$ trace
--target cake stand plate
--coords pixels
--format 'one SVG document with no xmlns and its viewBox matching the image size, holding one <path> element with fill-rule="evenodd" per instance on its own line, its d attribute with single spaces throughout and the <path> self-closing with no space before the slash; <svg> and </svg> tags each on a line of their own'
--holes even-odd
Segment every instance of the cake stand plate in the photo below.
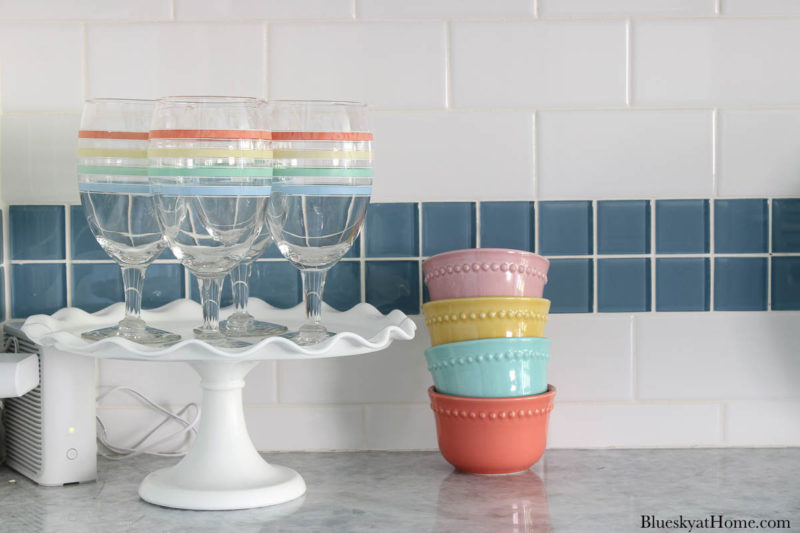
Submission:
<svg viewBox="0 0 800 533">
<path fill-rule="evenodd" d="M 98 358 L 186 362 L 200 375 L 203 392 L 201 421 L 192 447 L 178 464 L 149 474 L 140 485 L 139 496 L 147 502 L 171 508 L 199 510 L 229 510 L 269 506 L 294 500 L 305 494 L 306 486 L 301 476 L 291 469 L 267 463 L 256 450 L 248 434 L 243 414 L 242 393 L 245 376 L 262 360 L 293 360 L 346 356 L 378 351 L 387 347 L 395 340 L 411 340 L 417 327 L 405 314 L 395 310 L 385 316 L 369 304 L 360 304 L 342 313 L 325 305 L 323 314 L 327 328 L 338 333 L 316 346 L 300 346 L 282 337 L 270 337 L 245 348 L 229 349 L 216 347 L 192 337 L 191 330 L 200 321 L 201 309 L 199 304 L 190 300 L 177 300 L 159 309 L 142 312 L 143 319 L 151 326 L 180 334 L 184 340 L 165 346 L 148 346 L 117 338 L 89 341 L 81 338 L 80 332 L 114 324 L 124 316 L 124 305 L 119 303 L 92 314 L 73 308 L 63 309 L 52 315 L 36 315 L 27 319 L 21 329 L 33 342 L 67 352 Z M 290 330 L 298 328 L 305 318 L 303 305 L 287 310 L 276 309 L 258 299 L 250 299 L 248 309 L 257 319 L 287 325 Z M 222 319 L 233 312 L 229 307 L 221 312 Z"/>
</svg>

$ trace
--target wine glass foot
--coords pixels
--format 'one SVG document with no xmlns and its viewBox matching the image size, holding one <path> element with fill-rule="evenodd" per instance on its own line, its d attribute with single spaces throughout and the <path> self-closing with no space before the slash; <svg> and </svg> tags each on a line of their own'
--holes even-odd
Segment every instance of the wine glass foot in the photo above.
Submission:
<svg viewBox="0 0 800 533">
<path fill-rule="evenodd" d="M 301 346 L 305 346 L 314 345 L 322 342 L 335 335 L 335 333 L 328 331 L 315 332 L 311 334 L 301 331 L 293 331 L 281 335 L 281 337 L 291 340 Z"/>
<path fill-rule="evenodd" d="M 220 348 L 234 349 L 252 346 L 252 344 L 247 342 L 224 336 L 219 331 L 209 332 L 201 328 L 195 328 L 193 331 L 196 339 L 201 340 L 213 346 Z"/>
<path fill-rule="evenodd" d="M 181 336 L 176 334 L 148 326 L 140 329 L 122 328 L 118 325 L 107 327 L 82 333 L 82 338 L 91 341 L 97 341 L 108 338 L 115 337 L 123 338 L 140 344 L 151 345 L 156 345 L 176 343 L 181 340 Z"/>
<path fill-rule="evenodd" d="M 287 327 L 282 325 L 255 320 L 249 321 L 242 326 L 234 325 L 227 320 L 220 323 L 220 330 L 226 335 L 233 337 L 259 337 L 263 338 L 282 334 L 288 331 Z"/>
</svg>

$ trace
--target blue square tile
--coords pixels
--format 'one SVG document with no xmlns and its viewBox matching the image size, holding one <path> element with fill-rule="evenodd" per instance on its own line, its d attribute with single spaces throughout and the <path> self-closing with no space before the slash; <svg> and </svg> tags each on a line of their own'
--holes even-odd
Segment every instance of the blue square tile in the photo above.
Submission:
<svg viewBox="0 0 800 533">
<path fill-rule="evenodd" d="M 4 235 L 3 228 L 3 220 L 2 211 L 0 208 L 0 262 L 1 264 L 4 260 L 4 256 L 3 235 Z"/>
<path fill-rule="evenodd" d="M 220 298 L 220 308 L 232 305 L 232 289 L 229 277 L 227 275 L 223 283 Z M 199 303 L 200 301 L 200 293 L 198 281 L 194 274 L 190 273 L 190 279 L 189 283 L 190 293 L 190 298 Z"/>
<path fill-rule="evenodd" d="M 64 264 L 14 264 L 11 270 L 11 317 L 16 318 L 24 318 L 36 314 L 51 314 L 60 309 L 66 307 L 66 268 Z"/>
<path fill-rule="evenodd" d="M 651 268 L 650 259 L 642 258 L 633 258 L 629 259 L 604 259 L 598 260 L 598 312 L 638 312 L 649 311 L 651 307 Z"/>
<path fill-rule="evenodd" d="M 9 208 L 9 227 L 11 258 L 18 260 L 46 260 L 65 259 L 65 215 L 63 206 L 47 205 L 38 206 L 22 205 L 14 205 Z"/>
<path fill-rule="evenodd" d="M 709 262 L 708 258 L 657 258 L 656 263 L 656 311 L 709 311 L 709 295 L 710 291 Z"/>
<path fill-rule="evenodd" d="M 80 308 L 91 313 L 101 310 L 117 302 L 123 301 L 124 293 L 120 267 L 115 263 L 84 263 L 72 265 L 72 306 Z"/>
<path fill-rule="evenodd" d="M 714 269 L 714 309 L 722 311 L 767 310 L 767 258 L 715 258 Z"/>
<path fill-rule="evenodd" d="M 554 255 L 586 255 L 592 253 L 592 236 L 593 226 L 592 203 L 587 201 L 572 201 L 560 202 L 540 202 L 539 207 L 539 225 L 540 253 L 545 256 Z"/>
<path fill-rule="evenodd" d="M 182 265 L 174 263 L 172 264 L 159 263 L 151 264 L 147 269 L 143 289 L 143 298 L 142 307 L 148 309 L 157 308 L 177 299 L 184 298 L 185 282 L 185 269 Z"/>
<path fill-rule="evenodd" d="M 83 205 L 71 205 L 70 212 L 71 258 L 81 260 L 104 260 L 109 258 L 97 241 L 90 229 L 84 213 Z"/>
<path fill-rule="evenodd" d="M 419 239 L 418 208 L 416 203 L 392 203 L 383 204 L 379 203 L 370 205 L 366 219 L 366 257 L 415 257 L 419 255 Z"/>
<path fill-rule="evenodd" d="M 423 203 L 423 255 L 430 256 L 452 250 L 474 248 L 476 243 L 475 218 L 475 204 L 464 202 L 458 203 Z"/>
<path fill-rule="evenodd" d="M 366 261 L 365 279 L 366 301 L 374 306 L 383 313 L 387 313 L 394 309 L 398 309 L 407 314 L 419 314 L 419 261 Z"/>
<path fill-rule="evenodd" d="M 481 231 L 481 248 L 506 248 L 530 251 L 534 251 L 535 239 L 535 227 L 534 206 L 533 202 L 483 202 L 480 207 Z"/>
<path fill-rule="evenodd" d="M 800 199 L 775 199 L 772 203 L 772 215 L 773 219 L 772 232 L 772 252 L 800 252 Z"/>
<path fill-rule="evenodd" d="M 341 261 L 330 269 L 326 277 L 326 283 L 323 296 L 325 302 L 340 311 L 348 310 L 357 304 L 361 302 L 361 266 L 359 261 Z"/>
<path fill-rule="evenodd" d="M 544 289 L 543 297 L 551 300 L 550 313 L 588 313 L 593 311 L 593 267 L 591 259 L 551 259 L 548 274 L 548 281 Z"/>
<path fill-rule="evenodd" d="M 286 261 L 274 262 L 254 262 L 249 284 L 251 297 L 259 298 L 276 307 L 285 308 L 293 307 L 303 301 L 301 274 L 298 269 Z"/>
<path fill-rule="evenodd" d="M 705 253 L 709 252 L 709 200 L 657 200 L 655 208 L 656 212 L 656 252 L 660 254 L 674 254 Z"/>
<path fill-rule="evenodd" d="M 772 310 L 800 310 L 800 257 L 774 257 L 772 260 Z"/>
<path fill-rule="evenodd" d="M 768 251 L 768 208 L 767 201 L 763 199 L 744 199 L 740 200 L 714 200 L 714 211 L 715 253 L 759 253 Z"/>
<path fill-rule="evenodd" d="M 650 252 L 650 202 L 645 200 L 631 200 L 627 201 L 598 201 L 597 210 L 598 254 L 645 254 Z"/>
</svg>

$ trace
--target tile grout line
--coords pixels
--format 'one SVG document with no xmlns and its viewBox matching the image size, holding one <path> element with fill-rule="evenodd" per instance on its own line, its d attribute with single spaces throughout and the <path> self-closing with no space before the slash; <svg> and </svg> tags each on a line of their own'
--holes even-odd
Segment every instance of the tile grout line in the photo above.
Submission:
<svg viewBox="0 0 800 533">
<path fill-rule="evenodd" d="M 537 165 L 538 161 L 538 143 L 537 126 L 538 114 L 535 110 L 532 114 L 532 145 L 531 158 L 534 200 L 538 200 L 540 196 L 540 185 L 539 174 Z"/>
<path fill-rule="evenodd" d="M 539 19 L 540 17 L 540 4 L 539 0 L 532 0 L 533 4 L 533 14 L 534 18 Z"/>
<path fill-rule="evenodd" d="M 358 18 L 357 7 L 357 0 L 352 0 L 351 9 L 351 18 L 354 19 L 354 20 Z"/>
<path fill-rule="evenodd" d="M 714 227 L 715 212 L 714 208 L 715 200 L 711 199 L 707 200 L 709 208 L 708 213 L 708 220 L 709 260 L 709 307 L 708 312 L 713 312 L 715 307 L 715 271 L 716 261 L 714 239 L 715 241 L 715 225 Z"/>
<path fill-rule="evenodd" d="M 81 63 L 82 75 L 81 79 L 82 85 L 82 96 L 85 101 L 88 97 L 88 31 L 86 22 L 81 22 Z"/>
<path fill-rule="evenodd" d="M 452 84 L 452 79 L 451 40 L 451 25 L 450 21 L 445 21 L 444 24 L 444 51 L 445 55 L 444 60 L 444 71 L 445 109 L 447 110 L 451 109 L 453 99 Z"/>
<path fill-rule="evenodd" d="M 70 205 L 64 205 L 65 235 L 65 267 L 66 299 L 67 307 L 72 307 L 72 284 L 71 241 L 71 212 Z"/>
<path fill-rule="evenodd" d="M 650 221 L 650 270 L 650 311 L 654 313 L 656 312 L 657 304 L 657 292 L 656 277 L 657 273 L 656 268 L 656 200 L 652 199 L 648 203 L 650 211 Z"/>
<path fill-rule="evenodd" d="M 718 153 L 719 149 L 719 113 L 716 107 L 712 111 L 712 162 L 711 176 L 712 180 L 712 197 L 714 198 L 718 197 L 719 167 L 719 157 Z"/>
<path fill-rule="evenodd" d="M 264 85 L 264 98 L 268 101 L 270 96 L 269 81 L 270 80 L 269 73 L 269 23 L 265 22 L 263 25 L 263 45 L 264 59 L 263 63 L 264 69 L 263 77 Z"/>
<path fill-rule="evenodd" d="M 592 253 L 591 255 L 593 270 L 592 274 L 593 278 L 593 285 L 592 289 L 593 293 L 592 314 L 599 314 L 598 292 L 598 275 L 599 265 L 597 249 L 598 240 L 597 231 L 597 200 L 591 200 L 592 210 Z"/>
<path fill-rule="evenodd" d="M 772 308 L 772 253 L 773 248 L 772 243 L 772 231 L 773 233 L 772 214 L 773 211 L 772 198 L 767 199 L 767 229 L 768 227 L 767 249 L 769 253 L 767 256 L 767 282 L 766 286 L 767 294 L 767 305 L 766 310 L 771 312 Z"/>
<path fill-rule="evenodd" d="M 366 222 L 362 225 L 359 244 L 359 259 L 360 279 L 361 303 L 366 303 L 366 255 L 365 251 L 366 245 L 366 233 L 368 229 Z"/>
<path fill-rule="evenodd" d="M 3 225 L 2 232 L 3 244 L 2 242 L 3 254 L 3 264 L 4 274 L 3 284 L 5 293 L 4 296 L 5 316 L 0 317 L 0 321 L 6 320 L 12 316 L 11 309 L 11 269 L 10 246 L 9 238 L 10 236 L 10 206 L 5 206 L 2 215 L 2 221 Z"/>
<path fill-rule="evenodd" d="M 714 14 L 718 16 L 722 15 L 721 10 L 721 0 L 715 0 L 714 3 Z"/>
<path fill-rule="evenodd" d="M 625 22 L 625 43 L 626 47 L 625 51 L 626 71 L 625 102 L 627 107 L 631 107 L 632 103 L 632 22 L 631 18 L 627 18 Z"/>
<path fill-rule="evenodd" d="M 540 255 L 540 235 L 539 206 L 540 203 L 539 200 L 535 200 L 531 203 L 533 203 L 534 209 L 534 252 Z"/>
<path fill-rule="evenodd" d="M 475 202 L 475 248 L 481 248 L 481 221 L 480 200 Z"/>
<path fill-rule="evenodd" d="M 634 316 L 630 317 L 631 322 L 630 326 L 631 358 L 631 384 L 632 388 L 631 392 L 633 401 L 638 400 L 638 323 L 638 319 Z"/>
<path fill-rule="evenodd" d="M 419 279 L 418 298 L 420 313 L 422 310 L 424 295 L 424 281 L 422 265 L 423 249 L 423 202 L 417 202 L 418 232 L 418 272 Z"/>
</svg>

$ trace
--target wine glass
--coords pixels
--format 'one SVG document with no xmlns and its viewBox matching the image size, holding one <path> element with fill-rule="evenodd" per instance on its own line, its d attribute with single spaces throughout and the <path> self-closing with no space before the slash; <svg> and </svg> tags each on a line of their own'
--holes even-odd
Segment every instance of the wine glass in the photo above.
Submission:
<svg viewBox="0 0 800 533">
<path fill-rule="evenodd" d="M 274 101 L 267 104 L 265 114 L 272 128 L 274 163 L 273 189 L 268 206 L 267 218 L 271 232 L 282 255 L 301 271 L 307 321 L 298 330 L 283 335 L 301 345 L 317 344 L 332 335 L 321 322 L 321 308 L 326 274 L 349 250 L 360 231 L 370 199 L 372 180 L 371 134 L 367 125 L 367 110 L 364 104 L 351 102 L 307 101 Z"/>
<path fill-rule="evenodd" d="M 153 207 L 151 190 L 148 182 L 146 153 L 149 125 L 154 103 L 150 100 L 108 99 L 89 99 L 84 104 L 78 139 L 78 184 L 82 206 L 90 229 L 104 251 L 121 266 L 123 281 L 125 305 L 125 316 L 117 325 L 82 333 L 83 338 L 94 341 L 110 337 L 120 337 L 142 344 L 160 344 L 180 341 L 180 335 L 147 326 L 140 316 L 143 284 L 147 267 L 167 246 L 159 228 Z"/>
<path fill-rule="evenodd" d="M 245 342 L 228 338 L 221 333 L 219 326 L 219 299 L 221 286 L 226 274 L 244 260 L 262 228 L 270 189 L 272 170 L 267 134 L 259 128 L 257 99 L 244 97 L 167 97 L 158 100 L 153 113 L 148 147 L 149 175 L 159 224 L 173 253 L 198 279 L 203 315 L 203 325 L 194 329 L 195 337 L 218 346 L 233 348 L 248 346 Z"/>
<path fill-rule="evenodd" d="M 253 243 L 244 259 L 228 273 L 231 281 L 234 311 L 227 320 L 220 322 L 220 329 L 229 336 L 240 337 L 264 337 L 278 335 L 288 331 L 287 326 L 257 320 L 246 310 L 249 297 L 249 278 L 251 274 L 253 261 L 260 256 L 273 241 L 273 239 L 264 216 L 260 233 Z"/>
</svg>

